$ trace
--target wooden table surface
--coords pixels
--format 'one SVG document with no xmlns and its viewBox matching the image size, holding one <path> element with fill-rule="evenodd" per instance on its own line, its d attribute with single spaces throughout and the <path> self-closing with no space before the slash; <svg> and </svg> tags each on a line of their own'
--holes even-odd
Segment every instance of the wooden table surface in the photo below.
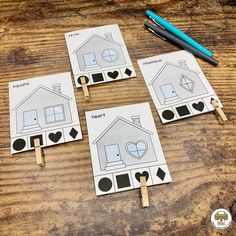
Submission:
<svg viewBox="0 0 236 236">
<path fill-rule="evenodd" d="M 182 1 L 176 0 L 142 1 L 122 0 L 118 1 L 38 0 L 0 0 L 0 150 L 0 235 L 69 235 L 219 235 L 236 235 L 236 223 L 226 230 L 220 231 L 213 228 L 210 221 L 211 213 L 218 208 L 228 209 L 236 200 L 236 79 L 236 2 L 232 0 L 205 0 Z M 46 166 L 41 169 L 36 165 L 33 151 L 18 154 L 11 156 L 10 151 L 8 82 L 38 76 L 69 71 L 71 70 L 64 37 L 65 32 L 107 24 L 119 24 L 131 58 L 137 73 L 137 77 L 126 81 L 119 81 L 90 87 L 91 100 L 85 103 L 81 89 L 74 88 L 83 132 L 83 140 L 45 148 Z M 142 102 L 150 102 L 154 118 L 173 181 L 170 185 L 153 186 L 149 188 L 150 208 L 141 209 L 138 189 L 99 197 L 95 196 L 85 115 L 85 111 Z M 161 123 L 136 62 L 138 59 L 178 50 L 176 47 L 154 36 L 142 27 L 145 17 L 144 10 L 152 9 L 213 51 L 215 56 L 220 62 L 217 68 L 198 59 L 200 66 L 224 105 L 224 110 L 229 120 L 224 126 L 220 125 L 215 115 L 211 113 L 182 120 L 165 125 Z"/>
</svg>

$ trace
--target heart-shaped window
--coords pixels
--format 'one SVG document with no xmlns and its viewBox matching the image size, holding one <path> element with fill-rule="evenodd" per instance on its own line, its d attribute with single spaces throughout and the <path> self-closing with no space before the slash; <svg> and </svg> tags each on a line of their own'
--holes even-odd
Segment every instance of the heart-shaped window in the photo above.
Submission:
<svg viewBox="0 0 236 236">
<path fill-rule="evenodd" d="M 128 153 L 129 154 L 134 157 L 138 159 L 140 159 L 146 154 L 148 147 L 147 143 L 144 141 L 137 141 L 139 142 L 134 143 L 136 142 L 130 142 L 126 144 L 126 149 Z"/>
</svg>

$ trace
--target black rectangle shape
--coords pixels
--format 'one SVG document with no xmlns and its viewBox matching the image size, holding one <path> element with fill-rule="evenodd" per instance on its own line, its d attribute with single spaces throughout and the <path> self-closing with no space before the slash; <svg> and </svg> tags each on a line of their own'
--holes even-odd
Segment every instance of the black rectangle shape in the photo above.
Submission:
<svg viewBox="0 0 236 236">
<path fill-rule="evenodd" d="M 97 74 L 92 74 L 93 82 L 96 82 L 94 83 L 99 82 L 105 81 L 104 80 L 104 78 L 102 73 L 95 73 Z"/>
<path fill-rule="evenodd" d="M 178 111 L 179 116 L 185 116 L 191 114 L 187 106 L 186 105 L 182 105 L 184 106 L 176 107 L 177 113 Z"/>
<path fill-rule="evenodd" d="M 43 145 L 43 139 L 42 135 L 34 135 L 36 136 L 31 136 L 30 139 L 30 146 L 31 148 L 34 147 L 34 139 L 39 138 L 40 140 L 40 145 Z"/>
<path fill-rule="evenodd" d="M 122 188 L 129 187 L 131 186 L 129 176 L 128 174 L 121 174 L 123 175 L 118 175 L 116 176 L 117 186 L 119 189 Z"/>
</svg>

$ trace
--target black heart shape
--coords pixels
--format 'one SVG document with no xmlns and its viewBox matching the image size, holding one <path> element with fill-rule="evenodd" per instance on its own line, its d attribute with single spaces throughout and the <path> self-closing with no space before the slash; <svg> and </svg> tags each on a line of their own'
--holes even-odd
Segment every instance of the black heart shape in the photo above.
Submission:
<svg viewBox="0 0 236 236">
<path fill-rule="evenodd" d="M 149 173 L 147 171 L 143 171 L 142 174 L 139 172 L 138 171 L 135 175 L 135 177 L 140 183 L 140 176 L 145 176 L 146 177 L 146 181 L 147 181 L 149 177 Z"/>
<path fill-rule="evenodd" d="M 192 106 L 193 108 L 199 111 L 203 111 L 204 107 L 204 103 L 200 101 L 200 102 L 197 103 L 193 103 Z"/>
<path fill-rule="evenodd" d="M 108 72 L 107 75 L 112 78 L 115 79 L 117 78 L 119 74 L 118 71 L 114 71 L 112 72 Z"/>
<path fill-rule="evenodd" d="M 49 139 L 55 143 L 57 143 L 60 139 L 62 137 L 62 133 L 59 131 L 55 133 L 50 133 L 48 137 L 49 137 Z"/>
</svg>

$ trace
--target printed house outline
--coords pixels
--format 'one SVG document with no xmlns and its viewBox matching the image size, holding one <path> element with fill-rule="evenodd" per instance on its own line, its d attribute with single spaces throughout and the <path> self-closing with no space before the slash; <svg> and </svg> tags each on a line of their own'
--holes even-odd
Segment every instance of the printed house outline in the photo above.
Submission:
<svg viewBox="0 0 236 236">
<path fill-rule="evenodd" d="M 42 85 L 40 85 L 37 87 L 28 95 L 12 109 L 15 113 L 16 119 L 16 129 L 17 133 L 28 133 L 34 131 L 40 130 L 51 127 L 72 123 L 72 119 L 69 100 L 71 100 L 71 98 L 61 93 L 61 84 L 53 84 L 53 89 L 48 88 Z"/>
<path fill-rule="evenodd" d="M 207 89 L 202 82 L 199 76 L 200 72 L 194 70 L 187 67 L 185 60 L 179 60 L 179 65 L 169 62 L 165 63 L 154 77 L 148 84 L 153 87 L 155 93 L 161 105 L 174 103 L 188 98 L 194 97 L 208 93 Z M 184 88 L 181 84 L 182 78 L 189 82 L 189 86 L 192 86 L 189 92 L 186 88 L 186 83 Z"/>
<path fill-rule="evenodd" d="M 76 54 L 76 57 L 81 71 L 85 71 L 104 68 L 109 67 L 124 65 L 126 64 L 126 61 L 123 52 L 122 48 L 122 44 L 119 43 L 114 41 L 112 37 L 112 33 L 107 33 L 106 32 L 105 37 L 95 34 L 92 35 L 84 42 L 77 48 L 72 52 Z"/>
<path fill-rule="evenodd" d="M 154 133 L 146 129 L 141 126 L 140 118 L 137 114 L 137 116 L 132 116 L 131 118 L 133 122 L 119 116 L 91 143 L 96 145 L 100 167 L 101 171 L 123 168 L 127 166 L 139 164 L 144 163 L 148 163 L 156 161 L 157 159 L 153 145 L 151 136 Z M 139 151 L 140 155 L 136 156 L 131 154 L 130 149 L 135 147 L 139 147 L 136 145 L 146 145 L 144 150 Z"/>
</svg>

